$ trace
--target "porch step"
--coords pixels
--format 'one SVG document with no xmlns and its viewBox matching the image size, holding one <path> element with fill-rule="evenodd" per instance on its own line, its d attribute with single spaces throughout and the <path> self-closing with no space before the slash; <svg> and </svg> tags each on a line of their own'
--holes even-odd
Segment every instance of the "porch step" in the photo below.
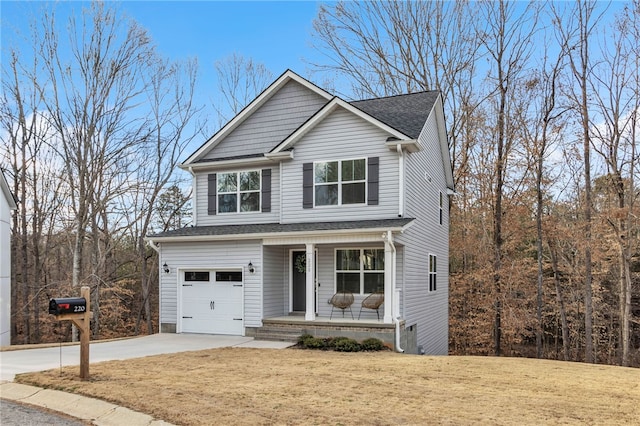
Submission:
<svg viewBox="0 0 640 426">
<path fill-rule="evenodd" d="M 303 330 L 301 328 L 289 326 L 285 327 L 271 324 L 258 328 L 256 331 L 255 339 L 258 340 L 283 341 L 288 342 L 297 342 L 299 337 L 303 334 Z"/>
</svg>

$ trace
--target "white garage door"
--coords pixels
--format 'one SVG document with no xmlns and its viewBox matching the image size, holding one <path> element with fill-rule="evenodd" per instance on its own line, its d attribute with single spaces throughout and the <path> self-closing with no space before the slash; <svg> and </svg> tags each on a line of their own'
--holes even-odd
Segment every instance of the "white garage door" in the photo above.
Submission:
<svg viewBox="0 0 640 426">
<path fill-rule="evenodd" d="M 243 287 L 241 271 L 215 271 L 183 271 L 182 276 L 182 332 L 216 334 L 243 335 Z"/>
</svg>

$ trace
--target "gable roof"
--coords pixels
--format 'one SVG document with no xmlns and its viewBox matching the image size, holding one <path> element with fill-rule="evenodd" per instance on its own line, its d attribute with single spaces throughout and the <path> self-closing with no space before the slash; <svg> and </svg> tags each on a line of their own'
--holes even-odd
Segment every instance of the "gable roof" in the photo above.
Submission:
<svg viewBox="0 0 640 426">
<path fill-rule="evenodd" d="M 14 210 L 18 208 L 17 207 L 16 200 L 11 192 L 8 184 L 4 176 L 4 172 L 0 168 L 0 190 L 4 195 L 4 196 L 7 201 L 10 210 Z"/>
<path fill-rule="evenodd" d="M 364 100 L 350 102 L 350 104 L 391 127 L 414 139 L 418 137 L 439 95 L 439 91 L 426 91 L 416 93 Z"/>
<path fill-rule="evenodd" d="M 213 148 L 265 103 L 287 83 L 292 80 L 297 82 L 312 91 L 325 98 L 329 101 L 333 96 L 324 90 L 298 75 L 291 70 L 287 70 L 279 77 L 230 121 L 186 159 L 180 167 L 185 168 L 201 159 L 207 152 Z"/>
<path fill-rule="evenodd" d="M 271 153 L 281 152 L 288 149 L 310 130 L 323 120 L 324 118 L 337 108 L 340 107 L 381 128 L 395 137 L 399 139 L 405 139 L 409 136 L 403 133 L 381 121 L 374 116 L 363 111 L 355 107 L 351 104 L 335 96 L 330 102 L 325 105 L 290 135 L 273 149 Z M 423 125 L 428 116 L 428 112 L 424 117 Z"/>
</svg>

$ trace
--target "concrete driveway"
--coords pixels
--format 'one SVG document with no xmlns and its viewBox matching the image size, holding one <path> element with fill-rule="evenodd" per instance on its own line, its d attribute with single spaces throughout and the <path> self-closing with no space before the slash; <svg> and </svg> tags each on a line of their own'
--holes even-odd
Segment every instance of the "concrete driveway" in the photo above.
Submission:
<svg viewBox="0 0 640 426">
<path fill-rule="evenodd" d="M 90 363 L 143 357 L 153 355 L 182 352 L 225 347 L 243 347 L 279 349 L 289 347 L 293 343 L 285 342 L 257 341 L 250 337 L 194 334 L 175 334 L 167 333 L 107 342 L 95 343 L 90 343 Z M 39 349 L 30 349 L 0 352 L 0 381 L 13 381 L 15 375 L 21 373 L 46 370 L 71 365 L 80 365 L 80 348 L 78 344 L 72 346 L 58 346 Z"/>
</svg>

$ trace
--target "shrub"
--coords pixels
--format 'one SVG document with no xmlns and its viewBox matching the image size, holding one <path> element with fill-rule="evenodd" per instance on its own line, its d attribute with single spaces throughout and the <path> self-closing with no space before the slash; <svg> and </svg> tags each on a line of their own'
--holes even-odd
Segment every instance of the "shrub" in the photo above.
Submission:
<svg viewBox="0 0 640 426">
<path fill-rule="evenodd" d="M 344 337 L 339 337 L 341 338 L 334 339 L 332 343 L 334 350 L 341 352 L 357 352 L 361 350 L 361 346 L 356 340 Z"/>
<path fill-rule="evenodd" d="M 386 348 L 386 347 L 383 342 L 379 339 L 375 338 L 369 338 L 364 340 L 361 344 L 362 350 L 365 351 L 380 351 Z"/>
<path fill-rule="evenodd" d="M 308 334 L 306 334 L 299 337 L 298 341 L 298 345 L 303 348 L 310 349 L 326 349 L 328 343 L 324 339 L 318 338 Z"/>
</svg>

